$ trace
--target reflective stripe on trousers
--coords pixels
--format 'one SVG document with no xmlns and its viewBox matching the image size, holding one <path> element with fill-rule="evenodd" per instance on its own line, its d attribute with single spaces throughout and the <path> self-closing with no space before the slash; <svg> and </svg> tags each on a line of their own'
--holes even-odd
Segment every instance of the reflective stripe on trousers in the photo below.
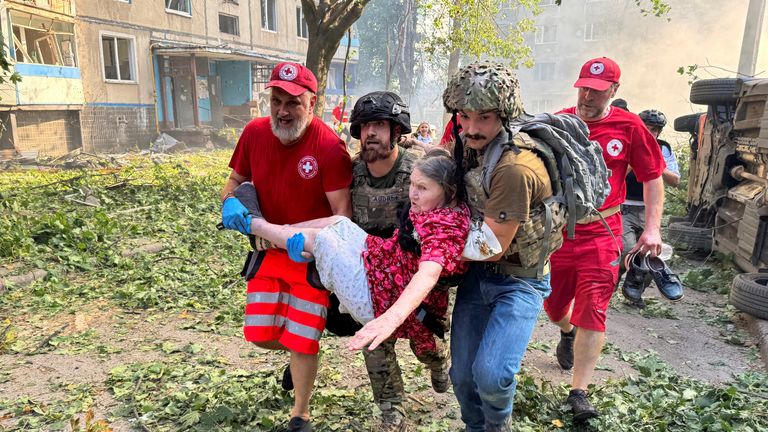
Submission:
<svg viewBox="0 0 768 432">
<path fill-rule="evenodd" d="M 308 339 L 319 340 L 322 332 L 314 328 L 293 321 L 282 316 L 272 315 L 245 315 L 245 326 L 274 327 L 285 327 L 286 330 L 291 333 Z"/>
</svg>

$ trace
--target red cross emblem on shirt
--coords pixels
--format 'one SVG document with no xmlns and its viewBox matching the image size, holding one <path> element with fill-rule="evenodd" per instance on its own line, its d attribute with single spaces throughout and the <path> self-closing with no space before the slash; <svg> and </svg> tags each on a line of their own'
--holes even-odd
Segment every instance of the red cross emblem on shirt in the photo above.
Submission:
<svg viewBox="0 0 768 432">
<path fill-rule="evenodd" d="M 612 139 L 606 146 L 606 151 L 610 156 L 615 157 L 619 155 L 622 152 L 623 148 L 623 144 L 620 140 L 616 139 Z"/>
<path fill-rule="evenodd" d="M 310 179 L 316 176 L 318 172 L 318 165 L 317 161 L 314 157 L 310 156 L 305 156 L 299 161 L 298 168 L 298 172 L 301 177 L 305 179 Z"/>
</svg>

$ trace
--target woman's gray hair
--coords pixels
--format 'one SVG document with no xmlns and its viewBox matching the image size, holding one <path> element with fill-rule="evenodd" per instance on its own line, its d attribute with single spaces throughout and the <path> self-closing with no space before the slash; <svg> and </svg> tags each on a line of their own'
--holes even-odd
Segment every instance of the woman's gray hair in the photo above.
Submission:
<svg viewBox="0 0 768 432">
<path fill-rule="evenodd" d="M 422 158 L 415 162 L 414 169 L 418 169 L 423 175 L 439 184 L 444 189 L 446 204 L 456 198 L 457 194 L 457 186 L 455 180 L 456 171 L 457 167 L 456 163 L 448 151 L 441 148 L 433 148 Z"/>
</svg>

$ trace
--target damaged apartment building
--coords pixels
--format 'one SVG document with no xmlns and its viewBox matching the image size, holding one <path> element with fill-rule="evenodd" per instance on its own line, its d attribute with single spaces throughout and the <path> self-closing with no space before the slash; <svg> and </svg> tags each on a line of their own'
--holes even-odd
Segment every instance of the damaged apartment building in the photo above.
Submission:
<svg viewBox="0 0 768 432">
<path fill-rule="evenodd" d="M 111 152 L 145 148 L 161 132 L 192 141 L 207 130 L 228 127 L 241 128 L 254 116 L 268 115 L 268 98 L 264 88 L 274 65 L 282 61 L 304 62 L 308 33 L 300 0 L 0 0 L 0 22 L 6 57 L 22 78 L 21 82 L 0 84 L 0 121 L 2 129 L 0 156 L 26 151 L 54 157 L 81 147 L 89 152 Z M 333 95 L 341 87 L 344 50 L 340 48 L 329 74 L 328 94 Z M 356 49 L 347 69 L 348 76 L 356 73 Z"/>
</svg>

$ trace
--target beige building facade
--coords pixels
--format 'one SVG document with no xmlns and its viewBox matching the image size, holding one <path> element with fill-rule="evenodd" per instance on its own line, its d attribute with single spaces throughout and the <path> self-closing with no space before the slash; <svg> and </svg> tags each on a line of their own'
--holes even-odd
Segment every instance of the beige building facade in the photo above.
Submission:
<svg viewBox="0 0 768 432">
<path fill-rule="evenodd" d="M 144 148 L 163 130 L 183 139 L 205 130 L 226 127 L 242 128 L 252 117 L 267 114 L 268 103 L 264 86 L 274 65 L 282 61 L 304 62 L 309 36 L 299 0 L 0 0 L 3 35 L 14 35 L 12 47 L 7 53 L 24 80 L 18 84 L 7 84 L 1 88 L 0 119 L 9 132 L 3 135 L 3 149 L 36 150 L 43 154 L 57 155 L 81 146 L 86 150 L 103 152 Z M 58 119 L 62 136 L 72 136 L 65 146 L 24 139 L 24 126 L 35 121 L 32 111 Z M 329 92 L 333 95 L 343 78 L 329 82 Z M 342 75 L 332 70 L 331 76 Z M 354 73 L 354 65 L 347 70 Z"/>
</svg>

